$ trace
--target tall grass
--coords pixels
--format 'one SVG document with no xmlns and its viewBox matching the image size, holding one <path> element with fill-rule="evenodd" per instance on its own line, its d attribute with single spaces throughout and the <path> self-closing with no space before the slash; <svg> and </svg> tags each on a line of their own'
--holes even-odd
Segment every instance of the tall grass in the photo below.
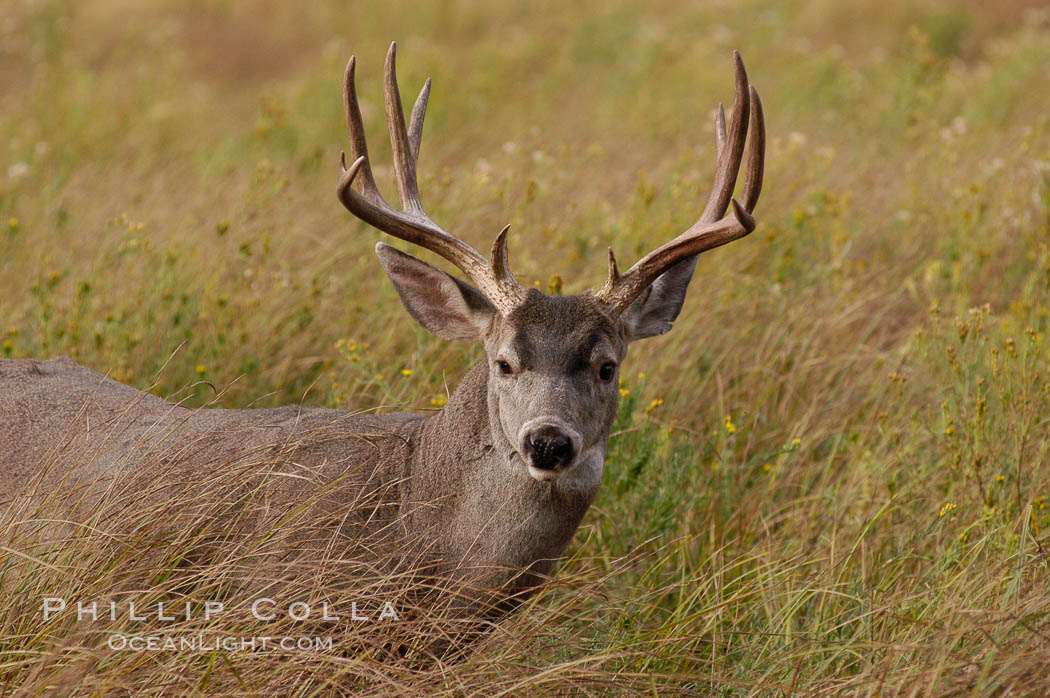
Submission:
<svg viewBox="0 0 1050 698">
<path fill-rule="evenodd" d="M 767 176 L 756 233 L 703 259 L 675 330 L 632 348 L 602 491 L 555 582 L 455 663 L 424 667 L 368 652 L 269 654 L 109 653 L 76 626 L 44 626 L 38 598 L 46 589 L 102 591 L 121 578 L 112 549 L 88 531 L 77 545 L 39 548 L 22 526 L 0 532 L 0 686 L 11 692 L 257 692 L 281 686 L 307 695 L 331 690 L 441 694 L 652 693 L 1040 694 L 1047 692 L 1048 577 L 1047 328 L 1050 305 L 1050 16 L 1024 2 L 679 3 L 442 3 L 420 7 L 317 3 L 293 13 L 280 4 L 65 2 L 11 3 L 0 31 L 0 355 L 39 358 L 61 354 L 165 397 L 194 382 L 194 402 L 238 406 L 301 403 L 354 409 L 436 409 L 480 350 L 438 340 L 412 325 L 370 252 L 378 234 L 349 218 L 334 199 L 336 160 L 345 136 L 338 90 L 342 67 L 353 52 L 375 163 L 388 163 L 379 83 L 386 44 L 399 39 L 401 83 L 407 93 L 431 74 L 435 84 L 420 163 L 422 199 L 433 217 L 483 250 L 509 221 L 513 268 L 524 281 L 576 293 L 600 282 L 607 244 L 626 262 L 689 226 L 705 200 L 714 155 L 710 109 L 731 97 L 731 49 L 740 48 L 765 105 L 770 133 Z M 143 553 L 132 578 L 156 578 L 143 592 L 162 595 L 169 562 Z M 142 540 L 143 552 L 163 549 L 163 539 Z M 376 167 L 378 178 L 393 192 L 389 168 Z"/>
</svg>

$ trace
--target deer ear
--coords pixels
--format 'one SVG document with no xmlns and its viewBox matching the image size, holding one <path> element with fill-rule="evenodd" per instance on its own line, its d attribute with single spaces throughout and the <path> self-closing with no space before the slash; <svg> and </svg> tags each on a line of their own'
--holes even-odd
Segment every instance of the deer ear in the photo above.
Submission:
<svg viewBox="0 0 1050 698">
<path fill-rule="evenodd" d="M 657 278 L 646 291 L 637 298 L 624 312 L 622 317 L 629 329 L 631 341 L 663 334 L 669 331 L 682 309 L 687 289 L 697 262 L 697 255 L 681 261 Z"/>
<path fill-rule="evenodd" d="M 410 315 L 424 328 L 443 338 L 476 340 L 482 337 L 497 312 L 480 291 L 425 262 L 380 241 L 376 247 L 376 253 Z"/>
</svg>

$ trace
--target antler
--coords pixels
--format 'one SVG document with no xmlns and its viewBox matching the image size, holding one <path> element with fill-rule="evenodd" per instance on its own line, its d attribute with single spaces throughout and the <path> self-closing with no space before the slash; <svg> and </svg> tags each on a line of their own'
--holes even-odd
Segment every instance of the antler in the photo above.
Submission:
<svg viewBox="0 0 1050 698">
<path fill-rule="evenodd" d="M 337 190 L 340 201 L 354 215 L 381 231 L 434 252 L 459 268 L 478 288 L 502 315 L 507 315 L 522 301 L 526 291 L 510 273 L 506 240 L 509 225 L 499 233 L 492 248 L 491 263 L 469 245 L 442 229 L 427 216 L 420 204 L 416 172 L 424 117 L 432 81 L 427 79 L 415 103 L 407 130 L 396 75 L 396 42 L 392 42 L 386 58 L 384 83 L 385 107 L 393 153 L 394 168 L 403 211 L 398 211 L 389 205 L 378 191 L 369 163 L 364 129 L 354 83 L 356 57 L 351 57 L 347 65 L 344 80 L 344 106 L 350 138 L 350 153 L 354 162 L 347 168 L 345 154 L 341 156 L 341 173 Z M 352 187 L 355 178 L 359 180 L 360 192 Z"/>
<path fill-rule="evenodd" d="M 618 316 L 659 277 L 679 262 L 747 235 L 755 228 L 755 220 L 751 215 L 760 194 L 764 167 L 765 133 L 761 104 L 757 91 L 749 84 L 740 53 L 734 52 L 736 68 L 736 90 L 731 127 L 727 136 L 723 106 L 719 105 L 716 115 L 716 170 L 713 189 L 703 212 L 697 222 L 682 234 L 646 255 L 627 271 L 620 275 L 611 247 L 609 251 L 609 276 L 603 287 L 594 296 L 607 305 L 614 316 Z M 743 205 L 732 197 L 746 142 L 748 146 Z M 730 203 L 732 208 L 730 215 L 724 215 Z"/>
</svg>

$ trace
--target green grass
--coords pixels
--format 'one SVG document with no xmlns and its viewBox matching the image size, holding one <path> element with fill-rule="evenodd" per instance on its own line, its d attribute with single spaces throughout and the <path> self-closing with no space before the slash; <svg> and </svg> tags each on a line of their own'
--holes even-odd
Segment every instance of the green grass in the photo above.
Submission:
<svg viewBox="0 0 1050 698">
<path fill-rule="evenodd" d="M 906 3 L 901 0 L 695 6 L 690 3 L 439 3 L 409 10 L 397 2 L 358 8 L 323 2 L 294 13 L 277 5 L 41 1 L 4 10 L 0 45 L 0 356 L 45 358 L 61 354 L 165 397 L 193 384 L 191 400 L 237 407 L 303 403 L 347 408 L 433 409 L 480 354 L 479 348 L 439 340 L 413 325 L 370 251 L 380 234 L 351 219 L 334 197 L 338 155 L 346 139 L 339 92 L 344 61 L 355 52 L 364 114 L 380 185 L 393 192 L 381 102 L 382 60 L 389 40 L 399 40 L 399 73 L 406 99 L 429 74 L 435 81 L 420 163 L 422 199 L 432 217 L 482 250 L 508 221 L 513 268 L 523 281 L 577 292 L 601 283 L 607 244 L 626 263 L 689 226 L 705 202 L 713 164 L 712 108 L 732 96 L 731 50 L 740 49 L 765 105 L 770 139 L 758 228 L 750 237 L 704 257 L 675 330 L 631 349 L 603 488 L 554 584 L 452 676 L 406 670 L 371 690 L 463 693 L 627 692 L 720 694 L 1039 694 L 1047 692 L 1050 400 L 1046 343 L 1050 298 L 1050 17 L 1019 2 Z M 0 687 L 102 686 L 69 657 L 98 640 L 70 633 L 25 639 L 39 606 L 0 582 L 8 597 L 29 601 L 0 605 Z M 262 689 L 262 676 L 314 691 L 333 671 L 324 658 L 248 672 L 232 654 L 222 660 L 112 661 L 109 687 L 144 689 L 157 672 L 184 677 L 186 686 Z"/>
</svg>

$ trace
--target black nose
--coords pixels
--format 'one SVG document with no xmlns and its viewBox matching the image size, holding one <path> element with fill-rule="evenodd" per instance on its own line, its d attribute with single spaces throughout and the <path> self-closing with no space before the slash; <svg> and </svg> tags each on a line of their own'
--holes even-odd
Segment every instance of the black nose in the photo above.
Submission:
<svg viewBox="0 0 1050 698">
<path fill-rule="evenodd" d="M 558 428 L 551 426 L 542 426 L 530 432 L 525 440 L 525 447 L 526 455 L 533 466 L 543 470 L 551 470 L 556 467 L 566 465 L 572 461 L 575 454 L 571 439 Z"/>
</svg>

